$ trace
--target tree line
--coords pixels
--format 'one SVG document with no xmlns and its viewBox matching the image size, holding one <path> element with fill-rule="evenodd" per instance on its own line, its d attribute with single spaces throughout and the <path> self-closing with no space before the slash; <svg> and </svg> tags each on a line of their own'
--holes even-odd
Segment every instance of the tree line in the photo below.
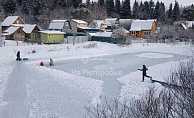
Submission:
<svg viewBox="0 0 194 118">
<path fill-rule="evenodd" d="M 56 19 L 81 19 L 90 22 L 93 20 L 100 20 L 107 18 L 111 18 L 115 17 L 123 19 L 156 19 L 163 23 L 173 23 L 174 21 L 185 20 L 194 20 L 194 6 L 193 4 L 184 8 L 180 7 L 178 1 L 175 0 L 174 4 L 171 3 L 167 8 L 163 2 L 157 1 L 155 4 L 153 0 L 143 2 L 139 2 L 135 1 L 133 5 L 131 5 L 130 0 L 98 0 L 96 3 L 90 0 L 86 0 L 86 3 L 82 3 L 82 0 L 0 0 L 1 5 L 0 8 L 0 15 L 1 13 L 0 20 L 2 21 L 8 16 L 13 15 L 17 15 L 24 19 L 26 23 L 35 23 L 39 24 L 42 28 L 47 28 L 51 20 Z"/>
</svg>

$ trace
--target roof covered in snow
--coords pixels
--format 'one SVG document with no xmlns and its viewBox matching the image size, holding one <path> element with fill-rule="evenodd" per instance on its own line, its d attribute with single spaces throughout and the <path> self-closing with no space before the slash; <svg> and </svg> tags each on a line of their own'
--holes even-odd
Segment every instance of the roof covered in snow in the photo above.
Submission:
<svg viewBox="0 0 194 118">
<path fill-rule="evenodd" d="M 107 18 L 106 20 L 105 18 L 105 23 L 109 26 L 113 26 L 114 23 L 115 25 L 117 18 Z"/>
<path fill-rule="evenodd" d="M 132 19 L 119 19 L 119 23 L 128 23 L 132 21 Z"/>
<path fill-rule="evenodd" d="M 20 16 L 8 16 L 1 24 L 1 26 L 9 26 Z"/>
<path fill-rule="evenodd" d="M 40 31 L 38 32 L 49 34 L 66 34 L 63 32 L 50 30 L 43 30 L 45 31 Z"/>
<path fill-rule="evenodd" d="M 86 24 L 88 23 L 82 20 L 79 20 L 73 19 L 71 20 L 77 23 L 83 23 L 81 24 L 85 23 L 83 24 L 87 23 Z"/>
<path fill-rule="evenodd" d="M 36 26 L 36 24 L 32 25 L 28 24 L 26 24 L 23 28 L 22 30 L 26 33 L 32 33 L 32 32 Z"/>
<path fill-rule="evenodd" d="M 62 22 L 51 22 L 49 26 L 49 29 L 63 29 L 64 23 Z"/>
<path fill-rule="evenodd" d="M 115 34 L 119 34 L 125 36 L 127 36 L 129 32 L 128 30 L 127 32 L 127 30 L 123 28 L 118 28 L 120 29 L 117 29 L 113 31 Z"/>
<path fill-rule="evenodd" d="M 97 28 L 103 23 L 105 22 L 102 20 L 95 20 L 88 26 L 92 28 Z"/>
<path fill-rule="evenodd" d="M 66 19 L 64 20 L 52 20 L 51 23 L 64 23 L 68 20 Z"/>
<path fill-rule="evenodd" d="M 18 28 L 19 30 L 19 27 L 11 27 L 13 26 L 10 27 L 6 30 L 4 31 L 5 33 L 11 35 L 9 34 L 13 34 Z"/>
<path fill-rule="evenodd" d="M 93 36 L 104 37 L 111 37 L 112 33 L 113 32 L 98 32 Z"/>
<path fill-rule="evenodd" d="M 136 31 L 147 30 L 151 30 L 153 23 L 155 20 L 134 20 L 131 25 L 131 27 L 130 31 Z"/>
</svg>

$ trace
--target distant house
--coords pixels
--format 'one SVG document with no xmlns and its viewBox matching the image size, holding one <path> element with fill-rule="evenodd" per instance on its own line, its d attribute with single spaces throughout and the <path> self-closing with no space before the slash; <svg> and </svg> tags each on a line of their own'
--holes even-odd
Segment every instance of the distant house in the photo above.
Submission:
<svg viewBox="0 0 194 118">
<path fill-rule="evenodd" d="M 45 30 L 47 31 L 40 31 L 41 34 L 40 35 L 42 43 L 49 43 L 47 44 L 52 43 L 62 43 L 64 40 L 64 36 L 65 32 L 57 31 Z"/>
<path fill-rule="evenodd" d="M 19 27 L 23 27 L 25 23 L 24 22 L 19 16 L 8 16 L 1 24 L 2 33 L 10 27 L 13 26 Z"/>
<path fill-rule="evenodd" d="M 88 23 L 82 20 L 78 20 L 72 19 L 71 21 L 72 31 L 73 29 L 72 33 L 78 33 L 78 30 L 76 30 L 80 27 L 81 29 L 83 27 L 87 27 L 88 25 Z"/>
<path fill-rule="evenodd" d="M 186 21 L 186 27 L 190 29 L 194 29 L 194 21 Z"/>
<path fill-rule="evenodd" d="M 72 32 L 72 28 L 70 22 L 67 20 L 52 20 L 50 24 L 48 29 L 51 30 L 62 31 L 60 32 L 71 33 Z"/>
<path fill-rule="evenodd" d="M 115 38 L 119 38 L 126 39 L 128 36 L 129 38 L 129 31 L 121 27 L 122 28 L 119 28 L 113 31 L 113 34 Z"/>
<path fill-rule="evenodd" d="M 108 18 L 104 20 L 104 21 L 107 26 L 106 31 L 112 31 L 115 26 L 119 24 L 119 19 L 117 18 Z"/>
<path fill-rule="evenodd" d="M 25 33 L 22 29 L 21 27 L 14 27 L 13 26 L 9 27 L 7 30 L 6 29 L 2 35 L 6 37 L 5 39 L 7 40 L 11 40 L 24 41 L 25 39 Z"/>
<path fill-rule="evenodd" d="M 28 39 L 33 40 L 31 41 L 35 40 L 39 40 L 40 38 L 40 31 L 39 33 L 40 29 L 35 23 L 34 25 L 26 24 L 23 28 L 22 30 L 25 32 L 25 38 Z"/>
<path fill-rule="evenodd" d="M 156 20 L 134 20 L 131 25 L 130 34 L 131 37 L 139 37 L 141 38 L 154 37 L 156 32 Z"/>
<path fill-rule="evenodd" d="M 105 30 L 107 28 L 107 24 L 103 21 L 105 20 L 95 20 L 87 27 L 92 28 L 94 28 L 102 30 Z"/>
</svg>

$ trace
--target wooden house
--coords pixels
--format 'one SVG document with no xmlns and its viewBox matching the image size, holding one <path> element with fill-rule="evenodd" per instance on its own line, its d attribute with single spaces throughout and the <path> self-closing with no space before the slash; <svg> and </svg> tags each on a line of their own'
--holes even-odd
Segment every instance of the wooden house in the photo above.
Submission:
<svg viewBox="0 0 194 118">
<path fill-rule="evenodd" d="M 48 43 L 46 44 L 53 43 L 62 43 L 64 40 L 64 36 L 65 32 L 57 31 L 45 30 L 47 31 L 40 31 L 40 35 L 42 43 Z"/>
<path fill-rule="evenodd" d="M 81 29 L 83 27 L 87 27 L 88 25 L 88 23 L 82 20 L 78 20 L 72 19 L 71 21 L 72 31 L 73 29 L 72 33 L 78 33 L 78 30 L 76 30 L 80 27 Z"/>
<path fill-rule="evenodd" d="M 102 30 L 106 30 L 107 26 L 107 24 L 103 21 L 105 20 L 95 20 L 87 27 L 92 28 L 94 28 Z"/>
<path fill-rule="evenodd" d="M 130 34 L 131 37 L 136 37 L 143 38 L 154 37 L 156 32 L 156 28 L 157 30 L 156 26 L 157 24 L 156 20 L 134 20 L 131 25 Z"/>
<path fill-rule="evenodd" d="M 25 23 L 24 22 L 19 16 L 8 16 L 1 24 L 2 33 L 4 33 L 4 31 L 8 29 L 8 28 L 12 26 L 19 27 L 23 27 Z"/>
<path fill-rule="evenodd" d="M 6 29 L 2 35 L 6 37 L 5 39 L 7 40 L 11 40 L 24 41 L 25 39 L 25 33 L 22 29 L 21 27 L 14 27 L 13 26 L 9 27 L 7 30 Z"/>
<path fill-rule="evenodd" d="M 30 25 L 31 24 L 26 24 L 23 28 L 22 30 L 25 32 L 25 37 L 26 39 L 30 39 L 32 41 L 36 40 L 40 40 L 40 31 L 39 33 L 40 29 L 36 24 Z"/>
<path fill-rule="evenodd" d="M 113 30 L 119 23 L 119 19 L 117 18 L 108 18 L 104 20 L 104 21 L 107 26 L 106 31 L 113 31 Z"/>
<path fill-rule="evenodd" d="M 50 24 L 48 29 L 51 30 L 59 31 L 67 33 L 71 33 L 72 32 L 72 28 L 70 22 L 67 20 L 52 20 Z"/>
</svg>

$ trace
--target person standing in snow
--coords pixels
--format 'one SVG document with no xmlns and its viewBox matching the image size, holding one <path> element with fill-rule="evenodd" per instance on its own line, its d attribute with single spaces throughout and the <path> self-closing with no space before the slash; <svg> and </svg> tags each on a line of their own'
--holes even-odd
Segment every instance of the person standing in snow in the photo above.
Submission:
<svg viewBox="0 0 194 118">
<path fill-rule="evenodd" d="M 144 77 L 146 77 L 150 78 L 151 81 L 152 79 L 152 77 L 147 75 L 146 72 L 148 70 L 145 65 L 143 65 L 143 69 L 137 69 L 141 71 L 142 71 L 142 83 L 144 81 Z"/>
<path fill-rule="evenodd" d="M 53 60 L 50 58 L 50 64 L 49 62 L 50 66 L 54 66 Z"/>
<path fill-rule="evenodd" d="M 40 65 L 40 66 L 44 66 L 44 64 L 41 60 Z"/>
<path fill-rule="evenodd" d="M 20 51 L 18 51 L 16 57 L 17 55 L 17 59 L 15 59 L 20 61 Z"/>
</svg>

